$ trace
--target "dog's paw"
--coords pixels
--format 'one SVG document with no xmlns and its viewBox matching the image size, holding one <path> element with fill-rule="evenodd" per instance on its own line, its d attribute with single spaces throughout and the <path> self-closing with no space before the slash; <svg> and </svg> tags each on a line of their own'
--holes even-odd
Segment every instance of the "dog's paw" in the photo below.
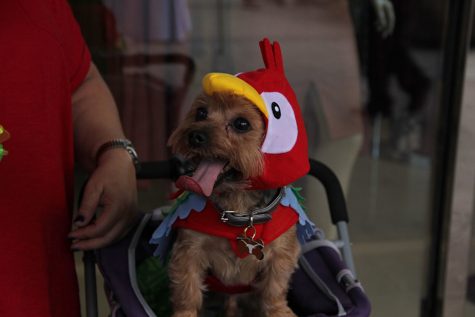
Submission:
<svg viewBox="0 0 475 317">
<path fill-rule="evenodd" d="M 198 317 L 198 315 L 196 311 L 182 311 L 180 312 L 176 312 L 171 316 L 174 317 Z"/>
</svg>

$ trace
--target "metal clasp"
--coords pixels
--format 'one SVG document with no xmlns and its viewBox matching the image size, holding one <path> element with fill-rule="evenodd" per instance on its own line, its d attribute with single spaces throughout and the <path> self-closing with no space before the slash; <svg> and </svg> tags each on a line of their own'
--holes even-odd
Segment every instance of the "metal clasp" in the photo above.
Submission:
<svg viewBox="0 0 475 317">
<path fill-rule="evenodd" d="M 229 214 L 233 214 L 237 212 L 235 211 L 229 210 L 225 210 L 221 212 L 221 216 L 220 220 L 225 223 L 227 223 L 229 220 L 230 219 L 226 216 Z"/>
</svg>

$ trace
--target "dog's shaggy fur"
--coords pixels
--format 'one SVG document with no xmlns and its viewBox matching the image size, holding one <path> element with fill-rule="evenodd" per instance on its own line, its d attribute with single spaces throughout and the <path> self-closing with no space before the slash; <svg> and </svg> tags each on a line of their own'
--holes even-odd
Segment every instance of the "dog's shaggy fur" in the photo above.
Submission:
<svg viewBox="0 0 475 317">
<path fill-rule="evenodd" d="M 210 272 L 226 285 L 252 284 L 254 291 L 250 294 L 232 296 L 227 305 L 227 317 L 238 316 L 296 317 L 287 304 L 286 298 L 289 280 L 296 267 L 300 248 L 296 235 L 296 228 L 294 226 L 285 233 L 264 248 L 264 258 L 261 262 L 251 255 L 241 259 L 234 254 L 228 240 L 186 229 L 178 229 L 177 238 L 174 244 L 169 265 L 169 272 L 172 293 L 171 298 L 174 310 L 174 317 L 197 317 L 203 302 L 203 292 L 207 289 L 203 281 Z M 184 120 L 170 138 L 169 143 L 174 153 L 195 165 L 204 159 L 220 160 L 227 163 L 217 181 L 209 198 L 212 202 L 226 210 L 233 210 L 245 215 L 255 208 L 265 206 L 276 191 L 259 191 L 246 189 L 249 178 L 260 175 L 263 170 L 263 158 L 260 150 L 265 132 L 265 123 L 261 113 L 245 98 L 229 93 L 215 94 L 211 96 L 203 94 L 196 99 Z M 242 313 L 241 301 L 245 303 L 246 311 Z"/>
</svg>

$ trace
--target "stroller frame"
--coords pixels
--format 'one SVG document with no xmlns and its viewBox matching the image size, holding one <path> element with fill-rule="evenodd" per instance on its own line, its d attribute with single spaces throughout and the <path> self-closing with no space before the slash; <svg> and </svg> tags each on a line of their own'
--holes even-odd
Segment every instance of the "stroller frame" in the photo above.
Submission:
<svg viewBox="0 0 475 317">
<path fill-rule="evenodd" d="M 332 223 L 336 226 L 339 239 L 333 242 L 341 251 L 343 260 L 346 265 L 351 271 L 353 276 L 356 277 L 355 267 L 352 253 L 348 227 L 349 220 L 345 198 L 339 180 L 333 171 L 323 163 L 310 158 L 310 170 L 308 174 L 316 178 L 324 187 L 327 197 Z M 86 317 L 98 317 L 97 293 L 96 282 L 96 261 L 94 251 L 85 251 L 83 255 L 84 268 L 85 272 L 85 285 Z M 137 179 L 172 179 L 179 174 L 175 159 L 163 161 L 146 162 L 140 163 L 140 168 L 137 174 Z"/>
</svg>

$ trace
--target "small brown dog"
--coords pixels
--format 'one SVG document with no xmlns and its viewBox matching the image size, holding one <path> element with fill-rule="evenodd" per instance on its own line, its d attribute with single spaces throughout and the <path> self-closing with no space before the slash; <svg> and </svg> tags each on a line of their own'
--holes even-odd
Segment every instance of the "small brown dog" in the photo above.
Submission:
<svg viewBox="0 0 475 317">
<path fill-rule="evenodd" d="M 264 163 L 261 147 L 265 133 L 265 122 L 261 113 L 247 98 L 231 93 L 215 93 L 211 96 L 204 94 L 198 97 L 184 120 L 169 140 L 173 152 L 181 156 L 193 165 L 195 174 L 202 173 L 199 188 L 193 189 L 208 197 L 214 206 L 219 206 L 220 210 L 234 211 L 237 217 L 249 218 L 251 212 L 269 205 L 279 190 L 249 190 L 249 179 L 262 174 Z M 171 300 L 174 310 L 174 317 L 196 317 L 202 305 L 206 276 L 211 273 L 225 285 L 252 285 L 252 292 L 246 295 L 237 295 L 242 298 L 247 296 L 248 307 L 244 316 L 290 317 L 295 315 L 287 305 L 286 298 L 289 280 L 296 267 L 300 249 L 294 225 L 265 247 L 253 239 L 252 233 L 245 233 L 246 228 L 253 230 L 252 223 L 241 229 L 244 233 L 244 245 L 253 256 L 248 256 L 242 259 L 235 254 L 226 238 L 214 236 L 179 227 L 169 263 L 169 274 L 172 292 Z M 227 316 L 239 316 L 237 310 L 237 296 L 233 296 L 228 303 Z M 183 187 L 193 188 L 194 184 Z"/>
<path fill-rule="evenodd" d="M 178 232 L 171 254 L 169 266 L 174 317 L 196 317 L 201 309 L 205 290 L 210 289 L 234 293 L 246 290 L 246 295 L 231 296 L 227 306 L 227 316 L 265 317 L 295 317 L 286 300 L 290 278 L 296 267 L 300 250 L 299 241 L 303 241 L 302 228 L 312 226 L 298 202 L 297 195 L 288 185 L 307 174 L 309 167 L 307 138 L 301 113 L 296 97 L 285 76 L 279 43 L 264 39 L 259 43 L 265 67 L 254 71 L 232 75 L 220 73 L 210 73 L 203 78 L 203 94 L 196 99 L 184 120 L 170 138 L 169 143 L 173 152 L 191 166 L 186 175 L 180 176 L 176 182 L 177 187 L 192 193 L 181 197 L 179 210 L 169 214 L 158 230 L 155 241 L 170 231 L 160 229 L 173 227 Z"/>
</svg>

